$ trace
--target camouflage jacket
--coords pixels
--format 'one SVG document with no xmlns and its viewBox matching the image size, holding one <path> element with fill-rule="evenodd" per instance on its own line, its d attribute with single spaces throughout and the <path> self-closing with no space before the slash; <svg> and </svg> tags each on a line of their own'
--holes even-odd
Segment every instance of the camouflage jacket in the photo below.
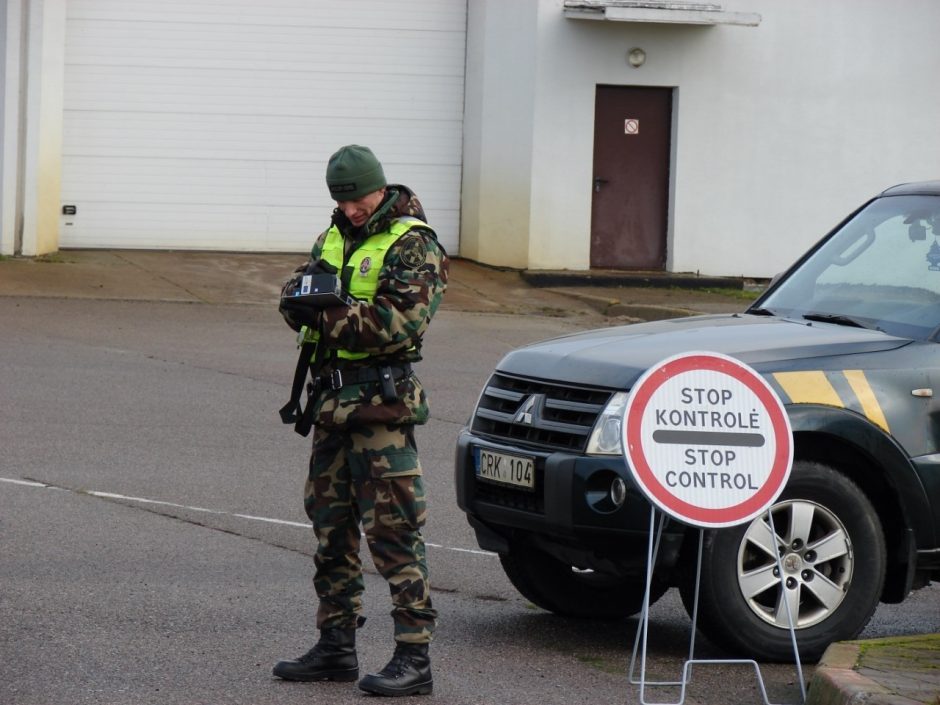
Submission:
<svg viewBox="0 0 940 705">
<path fill-rule="evenodd" d="M 388 250 L 379 272 L 377 289 L 373 301 L 353 300 L 350 305 L 323 309 L 319 322 L 320 345 L 325 346 L 326 360 L 320 373 L 324 374 L 336 367 L 367 367 L 420 360 L 422 337 L 439 305 L 446 289 L 449 263 L 446 253 L 431 229 L 419 226 L 408 231 Z M 324 391 L 317 402 L 316 423 L 322 426 L 342 426 L 359 423 L 423 423 L 427 418 L 427 403 L 419 381 L 413 374 L 397 383 L 399 403 L 382 402 L 377 384 L 352 385 L 337 391 Z M 385 199 L 367 223 L 356 229 L 339 209 L 334 210 L 332 221 L 344 237 L 347 255 L 369 235 L 388 231 L 391 221 L 404 215 L 426 220 L 423 208 L 411 189 L 395 184 L 388 186 Z M 340 361 L 330 354 L 331 348 L 368 353 L 369 357 L 362 360 Z M 318 237 L 311 251 L 311 259 L 319 259 L 328 229 Z"/>
</svg>

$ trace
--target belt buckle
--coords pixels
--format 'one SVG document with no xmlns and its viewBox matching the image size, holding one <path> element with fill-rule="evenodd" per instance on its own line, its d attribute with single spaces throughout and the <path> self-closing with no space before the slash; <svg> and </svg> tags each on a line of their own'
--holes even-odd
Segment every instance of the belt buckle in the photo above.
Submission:
<svg viewBox="0 0 940 705">
<path fill-rule="evenodd" d="M 343 381 L 341 371 L 338 369 L 334 369 L 330 374 L 330 384 L 331 390 L 335 391 L 340 390 L 343 386 Z"/>
</svg>

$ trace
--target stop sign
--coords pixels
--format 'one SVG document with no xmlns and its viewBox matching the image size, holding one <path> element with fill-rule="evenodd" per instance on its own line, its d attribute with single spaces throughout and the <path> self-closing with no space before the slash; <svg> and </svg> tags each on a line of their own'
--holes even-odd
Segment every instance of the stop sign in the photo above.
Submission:
<svg viewBox="0 0 940 705">
<path fill-rule="evenodd" d="M 793 447 L 791 428 L 783 404 L 765 380 L 750 367 L 730 357 L 715 352 L 691 352 L 667 358 L 648 370 L 630 392 L 622 426 L 624 456 L 636 483 L 650 501 L 678 521 L 703 527 L 722 527 L 745 523 L 765 511 L 781 493 L 791 472 Z"/>
</svg>

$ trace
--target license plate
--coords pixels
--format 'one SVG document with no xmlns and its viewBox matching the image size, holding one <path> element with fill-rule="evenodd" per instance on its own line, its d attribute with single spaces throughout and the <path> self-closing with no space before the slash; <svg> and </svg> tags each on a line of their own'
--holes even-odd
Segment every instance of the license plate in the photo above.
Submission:
<svg viewBox="0 0 940 705">
<path fill-rule="evenodd" d="M 535 462 L 533 458 L 495 452 L 482 448 L 476 447 L 473 451 L 477 478 L 484 481 L 513 486 L 529 490 L 534 490 L 535 480 Z"/>
</svg>

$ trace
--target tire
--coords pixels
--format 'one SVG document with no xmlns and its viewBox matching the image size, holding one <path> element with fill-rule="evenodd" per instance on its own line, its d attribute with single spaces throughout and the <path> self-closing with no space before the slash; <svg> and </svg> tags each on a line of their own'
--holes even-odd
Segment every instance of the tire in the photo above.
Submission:
<svg viewBox="0 0 940 705">
<path fill-rule="evenodd" d="M 779 552 L 789 547 L 781 556 L 785 579 L 781 582 L 765 513 L 749 523 L 706 533 L 703 549 L 697 625 L 705 636 L 732 654 L 765 661 L 785 662 L 794 660 L 788 613 L 781 596 L 788 595 L 801 660 L 816 662 L 831 642 L 854 639 L 869 621 L 880 599 L 886 572 L 886 550 L 882 526 L 870 501 L 854 482 L 828 465 L 806 461 L 795 461 L 787 487 L 771 508 Z M 680 590 L 687 613 L 692 616 L 698 540 L 684 555 Z"/>
<path fill-rule="evenodd" d="M 534 548 L 527 546 L 514 546 L 509 554 L 501 554 L 500 559 L 503 569 L 513 586 L 527 599 L 537 606 L 560 616 L 580 618 L 600 618 L 605 619 L 629 617 L 642 611 L 645 592 L 645 576 L 624 578 L 592 571 L 582 571 Z M 650 594 L 650 605 L 664 594 L 667 588 L 654 579 Z"/>
</svg>

